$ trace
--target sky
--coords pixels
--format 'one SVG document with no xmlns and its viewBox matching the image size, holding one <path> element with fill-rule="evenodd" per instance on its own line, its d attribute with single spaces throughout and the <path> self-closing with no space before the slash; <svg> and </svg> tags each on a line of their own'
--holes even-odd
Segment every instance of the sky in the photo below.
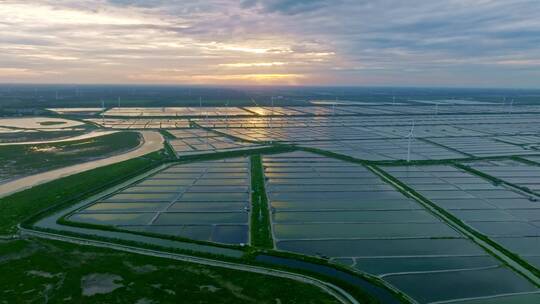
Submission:
<svg viewBox="0 0 540 304">
<path fill-rule="evenodd" d="M 0 0 L 0 83 L 174 84 L 219 85 L 330 85 L 375 86 L 418 86 L 540 88 L 540 1 L 534 0 L 201 0 L 162 0 Z"/>
</svg>

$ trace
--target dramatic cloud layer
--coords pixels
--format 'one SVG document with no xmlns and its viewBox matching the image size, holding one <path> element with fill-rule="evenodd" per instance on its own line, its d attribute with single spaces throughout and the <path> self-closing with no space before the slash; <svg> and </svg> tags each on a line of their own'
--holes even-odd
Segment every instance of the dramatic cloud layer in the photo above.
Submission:
<svg viewBox="0 0 540 304">
<path fill-rule="evenodd" d="M 535 0 L 242 0 L 167 1 L 163 0 L 60 0 L 0 1 L 0 82 L 227 84 L 406 85 L 540 87 L 540 2 Z"/>
</svg>

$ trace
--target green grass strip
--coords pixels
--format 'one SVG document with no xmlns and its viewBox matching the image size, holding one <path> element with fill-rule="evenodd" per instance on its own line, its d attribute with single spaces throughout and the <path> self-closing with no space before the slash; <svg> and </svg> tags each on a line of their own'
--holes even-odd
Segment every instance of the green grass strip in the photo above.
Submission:
<svg viewBox="0 0 540 304">
<path fill-rule="evenodd" d="M 77 202 L 84 198 L 89 196 L 120 182 L 119 178 L 124 180 L 161 163 L 163 157 L 161 153 L 156 152 L 149 155 L 102 167 L 62 178 L 24 190 L 0 199 L 0 234 L 12 234 L 16 232 L 16 225 L 43 211 L 56 206 L 60 203 L 71 202 L 69 201 Z"/>
<path fill-rule="evenodd" d="M 160 129 L 159 131 L 166 140 L 164 145 L 166 152 L 170 155 L 171 159 L 178 159 L 177 154 L 176 152 L 169 142 L 169 140 L 173 140 L 177 138 L 176 137 L 168 131 L 163 129 Z"/>
<path fill-rule="evenodd" d="M 0 179 L 7 178 L 16 178 L 28 176 L 52 170 L 108 157 L 112 155 L 117 155 L 136 148 L 141 144 L 141 139 L 139 133 L 133 132 L 120 132 L 102 136 L 71 141 L 35 144 L 25 144 L 0 146 L 0 164 L 2 164 L 2 170 L 0 173 Z"/>
<path fill-rule="evenodd" d="M 518 162 L 519 162 L 533 166 L 540 166 L 540 163 L 527 159 L 523 157 L 515 156 L 509 158 Z"/>
<path fill-rule="evenodd" d="M 458 218 L 449 212 L 410 187 L 382 169 L 375 166 L 376 174 L 380 174 L 390 180 L 404 189 L 406 191 L 398 190 L 406 196 L 414 199 L 423 204 L 426 204 L 430 206 L 450 220 L 453 224 L 458 225 L 469 233 L 488 244 L 524 268 L 528 270 L 537 277 L 540 277 L 540 271 L 521 258 L 520 256 L 512 252 L 490 238 L 474 229 Z M 478 243 L 476 243 L 504 264 L 510 266 L 504 260 L 500 258 L 488 248 L 485 247 Z M 521 273 L 516 268 L 511 268 L 518 273 Z M 523 277 L 529 279 L 524 274 Z M 536 283 L 531 281 L 531 283 L 537 285 Z M 410 192 L 413 196 L 409 195 Z"/>
<path fill-rule="evenodd" d="M 176 139 L 176 137 L 168 131 L 163 129 L 159 129 L 159 132 L 167 139 Z"/>
<path fill-rule="evenodd" d="M 539 194 L 527 187 L 504 180 L 481 171 L 474 168 L 467 164 L 457 163 L 453 166 L 455 166 L 474 175 L 476 175 L 487 180 L 491 182 L 495 185 L 505 184 L 511 187 L 524 192 L 533 195 L 530 197 L 539 196 Z"/>
<path fill-rule="evenodd" d="M 266 194 L 263 168 L 260 155 L 254 155 L 250 157 L 251 163 L 251 179 L 252 193 L 251 197 L 252 201 L 251 220 L 251 245 L 255 247 L 266 248 L 270 249 L 273 248 L 273 244 L 268 207 L 268 200 Z"/>
</svg>

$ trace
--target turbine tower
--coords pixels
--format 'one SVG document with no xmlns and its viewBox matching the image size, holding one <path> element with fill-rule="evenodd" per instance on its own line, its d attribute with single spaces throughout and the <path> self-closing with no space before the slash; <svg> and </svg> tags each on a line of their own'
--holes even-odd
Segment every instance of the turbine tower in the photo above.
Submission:
<svg viewBox="0 0 540 304">
<path fill-rule="evenodd" d="M 413 120 L 410 132 L 409 131 L 408 135 L 405 137 L 408 138 L 408 143 L 407 156 L 407 160 L 408 164 L 410 162 L 411 150 L 411 146 L 412 140 L 414 137 L 414 133 L 415 121 Z"/>
<path fill-rule="evenodd" d="M 271 106 L 270 121 L 270 127 L 272 130 L 272 121 L 274 113 L 274 98 L 272 95 L 271 100 Z"/>
<path fill-rule="evenodd" d="M 271 100 L 271 107 L 270 124 L 270 143 L 272 143 L 272 126 L 274 111 L 274 98 L 272 95 Z"/>
<path fill-rule="evenodd" d="M 208 109 L 207 107 L 205 110 L 205 121 L 204 119 L 205 125 L 206 134 L 205 138 L 207 150 L 208 151 L 210 150 L 209 139 L 209 127 L 208 120 L 209 116 Z"/>
<path fill-rule="evenodd" d="M 104 114 L 105 112 L 105 103 L 103 99 L 101 99 L 102 113 L 101 111 L 102 120 L 102 124 L 104 128 L 105 126 Z"/>
<path fill-rule="evenodd" d="M 228 129 L 228 118 L 229 114 L 228 110 L 229 106 L 229 101 L 228 99 L 225 105 L 226 109 L 225 107 L 225 115 L 226 125 L 226 129 Z"/>
<path fill-rule="evenodd" d="M 509 115 L 510 114 L 512 114 L 513 110 L 514 99 L 512 99 L 510 103 Z"/>
</svg>

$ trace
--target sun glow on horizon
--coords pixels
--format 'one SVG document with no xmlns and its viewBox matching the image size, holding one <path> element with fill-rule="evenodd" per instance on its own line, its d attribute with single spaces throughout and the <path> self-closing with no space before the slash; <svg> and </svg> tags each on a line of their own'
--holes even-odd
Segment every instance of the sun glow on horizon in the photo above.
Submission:
<svg viewBox="0 0 540 304">
<path fill-rule="evenodd" d="M 361 5 L 355 0 L 322 0 L 310 5 L 296 1 L 243 1 L 221 0 L 178 1 L 104 0 L 76 0 L 64 1 L 42 0 L 0 0 L 0 82 L 15 83 L 90 83 L 133 84 L 143 82 L 173 84 L 221 84 L 384 85 L 469 86 L 491 84 L 495 86 L 509 84 L 518 87 L 539 85 L 540 50 L 536 41 L 540 27 L 537 16 L 540 3 L 529 0 L 494 0 L 463 4 L 463 0 L 443 1 L 435 5 L 425 1 L 413 0 L 414 5 L 398 2 L 376 1 L 369 5 Z M 455 20 L 461 20 L 462 28 L 475 28 L 474 32 L 456 30 Z M 501 11 L 509 12 L 504 19 L 499 15 Z M 432 30 L 432 24 L 437 24 L 437 31 Z"/>
</svg>

